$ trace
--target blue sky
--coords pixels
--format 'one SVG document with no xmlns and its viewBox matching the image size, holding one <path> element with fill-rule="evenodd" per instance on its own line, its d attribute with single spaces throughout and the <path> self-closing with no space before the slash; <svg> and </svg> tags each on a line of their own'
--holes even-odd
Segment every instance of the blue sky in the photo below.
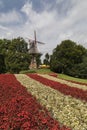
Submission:
<svg viewBox="0 0 87 130">
<path fill-rule="evenodd" d="M 20 36 L 26 38 L 26 37 L 33 38 L 33 33 L 35 29 L 36 31 L 38 40 L 46 43 L 45 45 L 39 46 L 39 48 L 43 53 L 44 54 L 47 52 L 51 53 L 54 48 L 64 40 L 66 39 L 70 39 L 80 44 L 81 44 L 87 48 L 87 0 L 42 0 L 0 0 L 0 38 L 7 38 L 9 39 Z"/>
</svg>

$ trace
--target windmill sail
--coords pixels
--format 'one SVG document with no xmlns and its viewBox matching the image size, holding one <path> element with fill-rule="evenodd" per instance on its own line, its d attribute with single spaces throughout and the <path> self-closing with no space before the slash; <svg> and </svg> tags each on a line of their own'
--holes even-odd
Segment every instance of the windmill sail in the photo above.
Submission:
<svg viewBox="0 0 87 130">
<path fill-rule="evenodd" d="M 36 44 L 36 31 L 34 31 L 35 42 Z"/>
</svg>

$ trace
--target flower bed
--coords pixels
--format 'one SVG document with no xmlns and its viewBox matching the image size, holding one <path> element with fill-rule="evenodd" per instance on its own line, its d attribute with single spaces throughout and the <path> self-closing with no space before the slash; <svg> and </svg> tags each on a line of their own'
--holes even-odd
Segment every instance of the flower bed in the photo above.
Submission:
<svg viewBox="0 0 87 130">
<path fill-rule="evenodd" d="M 70 87 L 65 84 L 62 84 L 58 82 L 50 80 L 51 79 L 47 79 L 39 75 L 35 74 L 28 74 L 28 76 L 44 84 L 45 85 L 49 86 L 57 90 L 66 95 L 71 95 L 71 96 L 76 98 L 79 99 L 87 101 L 87 91 L 84 91 L 84 90 L 73 87 Z"/>
<path fill-rule="evenodd" d="M 69 87 L 73 87 L 78 88 L 83 90 L 87 90 L 87 85 L 78 84 L 73 82 L 68 81 L 63 79 L 52 77 L 50 75 L 44 74 L 45 75 L 41 74 L 37 74 L 40 75 L 42 77 L 55 81 L 59 82 L 59 83 L 68 85 Z"/>
<path fill-rule="evenodd" d="M 22 75 L 15 75 L 18 81 L 20 81 L 22 85 L 26 86 L 27 90 L 35 97 L 39 101 L 42 106 L 46 107 L 51 114 L 51 116 L 57 120 L 61 123 L 61 127 L 63 125 L 65 125 L 69 127 L 73 129 L 71 130 L 84 130 L 82 129 L 86 130 L 87 126 L 87 103 L 85 101 L 79 100 L 68 95 L 63 94 L 59 92 L 59 91 L 41 83 L 31 78 L 26 75 L 20 74 Z"/>
<path fill-rule="evenodd" d="M 59 76 L 55 73 L 51 73 L 48 75 L 55 77 Z"/>
<path fill-rule="evenodd" d="M 53 73 L 49 74 L 49 75 L 57 78 L 57 76 L 60 80 L 66 80 L 66 81 L 78 84 L 87 86 L 87 83 L 80 82 L 72 80 L 65 79 L 63 78 L 59 78 L 58 75 L 59 74 L 54 73 Z"/>
<path fill-rule="evenodd" d="M 83 83 L 70 80 L 68 80 L 64 79 L 67 81 L 78 84 L 87 86 L 87 83 Z"/>
<path fill-rule="evenodd" d="M 0 75 L 0 130 L 71 130 L 69 129 L 63 125 L 61 126 L 56 120 L 51 117 L 48 111 L 37 102 L 36 98 L 32 96 L 29 92 L 27 92 L 26 88 L 21 85 L 16 79 L 14 75 L 9 74 L 3 75 L 4 74 Z"/>
</svg>

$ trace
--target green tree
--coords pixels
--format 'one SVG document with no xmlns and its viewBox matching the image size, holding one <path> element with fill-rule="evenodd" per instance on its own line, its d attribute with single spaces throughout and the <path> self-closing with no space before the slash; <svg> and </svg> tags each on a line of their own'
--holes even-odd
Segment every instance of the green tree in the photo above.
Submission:
<svg viewBox="0 0 87 130">
<path fill-rule="evenodd" d="M 5 69 L 6 69 L 4 60 L 4 56 L 1 54 L 0 55 L 0 73 L 5 73 Z"/>
<path fill-rule="evenodd" d="M 6 56 L 9 49 L 9 47 L 11 44 L 11 40 L 4 39 L 0 39 L 0 53 L 4 55 L 5 56 Z"/>
<path fill-rule="evenodd" d="M 83 61 L 83 57 L 86 53 L 86 50 L 83 46 L 79 45 L 78 45 L 74 42 L 70 40 L 64 40 L 66 41 L 62 41 L 62 43 L 55 48 L 51 57 L 50 64 L 51 68 L 53 71 L 67 74 L 70 74 L 72 68 L 73 68 L 78 64 L 82 63 Z"/>
<path fill-rule="evenodd" d="M 37 66 L 38 68 L 41 63 L 41 59 L 40 59 L 42 55 L 41 53 L 37 54 L 36 57 Z"/>
<path fill-rule="evenodd" d="M 27 44 L 23 38 L 19 37 L 17 38 L 15 38 L 11 40 L 4 39 L 0 40 L 0 48 L 1 52 L 0 53 L 4 56 L 5 60 L 6 70 L 8 72 L 17 73 L 21 70 L 29 69 L 29 66 L 31 57 L 28 53 L 28 51 Z"/>
<path fill-rule="evenodd" d="M 45 55 L 45 59 L 43 61 L 44 64 L 49 65 L 50 63 L 50 56 L 47 52 Z"/>
<path fill-rule="evenodd" d="M 87 56 L 86 54 L 83 58 L 83 62 L 77 65 L 77 68 L 76 68 L 79 72 L 78 77 L 83 78 L 87 78 Z"/>
<path fill-rule="evenodd" d="M 27 48 L 27 44 L 23 38 L 19 37 L 18 38 L 12 39 L 11 42 L 10 47 L 9 45 L 9 50 L 13 52 L 16 52 L 25 53 L 29 50 Z"/>
<path fill-rule="evenodd" d="M 18 73 L 23 70 L 28 70 L 29 68 L 30 60 L 30 58 L 29 54 L 22 53 L 18 53 L 10 52 L 9 53 L 6 58 L 6 67 L 9 72 L 14 73 Z"/>
</svg>

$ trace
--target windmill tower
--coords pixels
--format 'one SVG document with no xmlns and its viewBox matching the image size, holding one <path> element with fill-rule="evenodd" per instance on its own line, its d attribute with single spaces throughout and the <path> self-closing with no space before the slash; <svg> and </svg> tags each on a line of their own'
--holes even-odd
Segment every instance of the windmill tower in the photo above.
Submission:
<svg viewBox="0 0 87 130">
<path fill-rule="evenodd" d="M 43 42 L 37 41 L 36 36 L 36 31 L 34 31 L 34 41 L 33 39 L 29 39 L 29 47 L 30 45 L 29 50 L 29 54 L 33 55 L 32 56 L 31 62 L 29 68 L 32 69 L 36 69 L 37 68 L 36 55 L 41 53 L 39 51 L 37 45 L 37 43 L 41 44 L 45 44 Z"/>
</svg>

